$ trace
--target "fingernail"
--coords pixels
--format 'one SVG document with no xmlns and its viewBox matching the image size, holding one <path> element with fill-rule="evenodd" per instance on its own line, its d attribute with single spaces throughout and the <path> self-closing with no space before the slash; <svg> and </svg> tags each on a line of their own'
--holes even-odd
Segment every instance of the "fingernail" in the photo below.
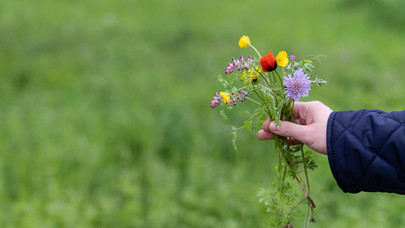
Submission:
<svg viewBox="0 0 405 228">
<path fill-rule="evenodd" d="M 259 130 L 257 133 L 257 137 L 259 140 L 263 140 L 261 138 L 261 131 L 263 130 Z"/>
<path fill-rule="evenodd" d="M 276 126 L 275 122 L 271 122 L 270 125 L 270 130 L 274 132 L 279 130 L 281 128 L 277 126 Z"/>
</svg>

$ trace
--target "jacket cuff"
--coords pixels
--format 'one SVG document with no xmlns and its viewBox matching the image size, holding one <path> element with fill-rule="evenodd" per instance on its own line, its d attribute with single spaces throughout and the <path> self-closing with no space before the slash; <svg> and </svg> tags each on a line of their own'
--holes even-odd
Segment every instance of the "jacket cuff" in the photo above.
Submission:
<svg viewBox="0 0 405 228">
<path fill-rule="evenodd" d="M 334 132 L 337 132 L 337 129 L 334 129 L 334 120 L 336 116 L 337 112 L 332 112 L 329 117 L 327 125 L 327 154 L 330 167 L 332 173 L 338 185 L 342 190 L 344 192 L 349 192 L 356 193 L 360 191 L 349 191 L 343 182 L 339 174 L 340 173 L 339 168 L 337 165 L 339 157 L 339 152 L 334 150 L 334 142 L 333 138 L 335 137 Z"/>
<path fill-rule="evenodd" d="M 388 113 L 380 110 L 368 110 L 364 109 L 356 111 L 348 111 L 332 112 L 328 119 L 327 132 L 327 155 L 332 173 L 338 185 L 344 192 L 355 193 L 362 191 L 373 192 L 389 192 L 401 194 L 405 194 L 405 142 L 404 138 L 405 132 L 405 111 L 400 111 Z"/>
</svg>

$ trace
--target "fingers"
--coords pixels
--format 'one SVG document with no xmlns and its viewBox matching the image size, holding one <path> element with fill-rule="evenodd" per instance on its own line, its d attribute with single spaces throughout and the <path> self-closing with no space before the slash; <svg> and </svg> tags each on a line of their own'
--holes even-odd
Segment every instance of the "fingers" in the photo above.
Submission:
<svg viewBox="0 0 405 228">
<path fill-rule="evenodd" d="M 328 118 L 333 111 L 329 107 L 318 101 L 314 101 L 310 102 L 295 102 L 293 112 L 294 118 L 296 123 L 285 121 L 280 121 L 280 126 L 276 126 L 275 122 L 268 119 L 263 123 L 263 130 L 260 130 L 257 137 L 261 140 L 273 139 L 275 135 L 283 136 L 290 140 L 291 144 L 294 144 L 296 140 L 305 144 L 316 151 L 325 154 L 327 153 L 326 138 Z"/>
<path fill-rule="evenodd" d="M 281 126 L 277 127 L 274 121 L 270 122 L 268 118 L 263 125 L 263 130 L 258 131 L 258 136 L 257 134 L 258 139 L 263 140 L 270 140 L 274 138 L 273 134 L 276 134 L 282 136 L 287 137 L 291 139 L 291 142 L 296 142 L 297 140 L 302 142 L 305 143 L 306 139 L 306 135 L 308 135 L 308 127 L 303 125 L 297 124 L 291 122 L 285 121 L 281 121 Z"/>
<path fill-rule="evenodd" d="M 310 107 L 310 102 L 295 102 L 294 105 L 293 114 L 295 119 L 301 123 L 299 124 L 306 124 L 306 121 L 308 113 L 309 105 Z"/>
<path fill-rule="evenodd" d="M 297 124 L 305 125 L 306 124 L 306 120 L 308 113 L 308 106 L 309 106 L 311 102 L 295 102 L 293 112 L 294 117 Z M 269 126 L 271 122 L 272 121 L 268 118 L 263 124 L 263 130 L 267 132 L 271 132 L 269 128 Z"/>
<path fill-rule="evenodd" d="M 274 137 L 273 133 L 264 131 L 265 130 L 260 130 L 259 132 L 258 130 L 258 134 L 257 136 L 259 140 L 270 140 L 274 139 Z M 289 138 L 291 146 L 292 145 L 296 145 L 300 142 L 299 141 L 293 138 Z"/>
<path fill-rule="evenodd" d="M 263 124 L 262 130 L 258 132 L 258 136 L 257 136 L 260 140 L 264 140 L 273 139 L 273 133 L 281 136 L 288 137 L 292 139 L 295 139 L 304 143 L 307 132 L 309 128 L 305 126 L 307 123 L 308 112 L 313 102 L 295 102 L 294 105 L 293 113 L 296 123 L 293 123 L 285 121 L 281 121 L 281 127 L 276 127 L 275 123 L 268 118 Z"/>
<path fill-rule="evenodd" d="M 274 121 L 270 123 L 269 128 L 272 132 L 276 134 L 281 136 L 293 138 L 304 143 L 308 142 L 306 141 L 309 129 L 308 126 L 298 124 L 286 121 L 280 121 L 281 125 L 277 127 Z"/>
<path fill-rule="evenodd" d="M 270 118 L 266 119 L 266 120 L 263 124 L 263 128 L 262 126 L 263 131 L 267 132 L 271 132 L 269 128 L 270 123 L 270 121 L 271 123 Z"/>
<path fill-rule="evenodd" d="M 258 136 L 257 134 L 258 139 L 263 140 L 269 140 L 273 139 L 273 133 L 262 130 L 258 131 Z"/>
</svg>

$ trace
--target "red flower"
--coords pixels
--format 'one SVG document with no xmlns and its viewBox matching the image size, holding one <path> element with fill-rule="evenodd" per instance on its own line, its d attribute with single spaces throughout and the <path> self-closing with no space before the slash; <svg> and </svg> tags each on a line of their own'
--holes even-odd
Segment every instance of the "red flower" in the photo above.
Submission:
<svg viewBox="0 0 405 228">
<path fill-rule="evenodd" d="M 262 68 L 264 72 L 270 72 L 276 69 L 277 67 L 277 65 L 276 60 L 273 55 L 272 50 L 270 50 L 268 55 L 266 55 L 260 59 L 260 61 Z"/>
</svg>

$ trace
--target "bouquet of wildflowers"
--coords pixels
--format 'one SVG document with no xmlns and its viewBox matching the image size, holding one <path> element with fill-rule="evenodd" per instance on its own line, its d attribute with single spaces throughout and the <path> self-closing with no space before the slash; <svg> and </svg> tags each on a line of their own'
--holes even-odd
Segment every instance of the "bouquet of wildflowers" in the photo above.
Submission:
<svg viewBox="0 0 405 228">
<path fill-rule="evenodd" d="M 236 150 L 236 139 L 239 131 L 245 129 L 255 133 L 267 118 L 275 121 L 276 125 L 280 126 L 280 120 L 295 122 L 293 112 L 294 102 L 308 95 L 312 84 L 322 85 L 327 82 L 317 78 L 311 81 L 310 76 L 314 68 L 311 59 L 297 60 L 294 55 L 289 55 L 284 51 L 280 51 L 275 58 L 271 49 L 266 56 L 261 56 L 257 49 L 251 44 L 249 37 L 243 35 L 239 42 L 239 48 L 251 47 L 256 52 L 257 58 L 252 56 L 235 58 L 225 67 L 225 76 L 220 75 L 218 79 L 225 89 L 215 94 L 210 103 L 211 108 L 221 107 L 220 113 L 226 118 L 225 110 L 233 109 L 238 103 L 251 102 L 257 105 L 255 110 L 247 113 L 248 117 L 243 126 L 239 127 L 232 126 L 233 144 Z M 275 166 L 275 178 L 271 187 L 267 189 L 262 189 L 258 192 L 259 202 L 263 204 L 267 212 L 272 213 L 275 218 L 269 225 L 276 226 L 292 227 L 294 220 L 304 217 L 304 225 L 308 226 L 308 221 L 314 221 L 313 212 L 315 205 L 310 196 L 310 187 L 307 170 L 317 168 L 308 151 L 304 151 L 303 144 L 293 139 L 274 135 L 275 147 L 278 157 L 278 162 Z M 299 205 L 306 205 L 307 213 L 300 213 Z M 297 182 L 294 186 L 291 182 Z M 300 217 L 298 214 L 306 214 Z"/>
</svg>

